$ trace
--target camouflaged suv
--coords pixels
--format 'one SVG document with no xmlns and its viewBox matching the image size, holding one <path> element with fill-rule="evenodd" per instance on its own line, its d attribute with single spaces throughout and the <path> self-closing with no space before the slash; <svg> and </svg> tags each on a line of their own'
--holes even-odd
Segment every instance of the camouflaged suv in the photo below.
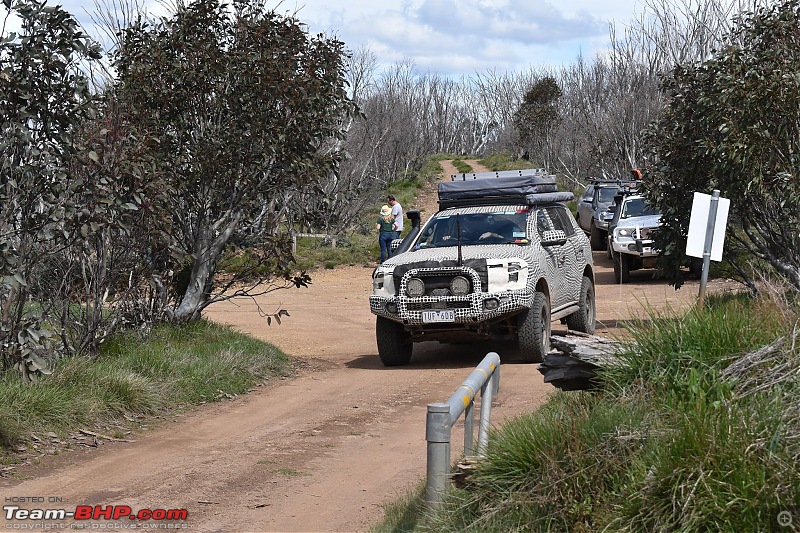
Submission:
<svg viewBox="0 0 800 533">
<path fill-rule="evenodd" d="M 376 315 L 376 337 L 381 360 L 386 366 L 407 365 L 411 360 L 414 342 L 433 340 L 447 342 L 490 339 L 498 335 L 515 335 L 523 359 L 538 363 L 548 351 L 551 320 L 562 319 L 571 329 L 593 334 L 595 325 L 594 273 L 589 242 L 564 203 L 572 198 L 572 193 L 556 191 L 554 177 L 537 168 L 524 171 L 455 175 L 453 180 L 439 185 L 439 211 L 422 226 L 414 227 L 398 249 L 399 253 L 378 266 L 373 273 L 373 293 L 370 298 L 371 311 Z"/>
</svg>

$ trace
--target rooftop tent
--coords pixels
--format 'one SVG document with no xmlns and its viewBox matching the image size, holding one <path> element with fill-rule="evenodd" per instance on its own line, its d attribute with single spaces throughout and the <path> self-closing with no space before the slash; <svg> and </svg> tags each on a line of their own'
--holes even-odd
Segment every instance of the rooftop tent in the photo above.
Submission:
<svg viewBox="0 0 800 533">
<path fill-rule="evenodd" d="M 542 169 L 528 169 L 515 171 L 490 172 L 453 175 L 453 181 L 439 183 L 438 187 L 439 205 L 440 209 L 463 206 L 500 204 L 533 205 L 544 203 L 571 201 L 574 197 L 573 192 L 558 191 L 555 176 L 547 173 Z"/>
</svg>

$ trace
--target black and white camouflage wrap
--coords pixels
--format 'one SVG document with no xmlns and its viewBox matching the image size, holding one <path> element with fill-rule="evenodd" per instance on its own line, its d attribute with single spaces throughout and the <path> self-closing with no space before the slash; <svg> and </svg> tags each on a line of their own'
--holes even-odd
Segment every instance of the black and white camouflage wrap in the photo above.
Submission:
<svg viewBox="0 0 800 533">
<path fill-rule="evenodd" d="M 457 246 L 425 248 L 415 250 L 413 244 L 408 251 L 389 259 L 377 267 L 373 276 L 373 293 L 370 298 L 370 308 L 372 313 L 403 324 L 409 329 L 426 328 L 422 315 L 425 310 L 454 310 L 454 329 L 476 327 L 504 320 L 531 307 L 533 296 L 538 286 L 549 296 L 552 312 L 575 305 L 579 298 L 582 279 L 587 270 L 593 280 L 589 242 L 563 203 L 530 207 L 521 205 L 460 207 L 446 209 L 433 216 L 511 211 L 527 211 L 526 226 L 528 244 L 494 244 L 462 246 L 460 267 Z M 407 293 L 408 280 L 415 277 L 441 283 L 459 274 L 470 281 L 470 293 L 458 297 L 443 289 L 418 297 L 410 297 Z M 486 300 L 497 300 L 497 308 L 487 309 Z M 542 245 L 543 240 L 557 241 L 558 244 Z M 432 326 L 438 330 L 448 326 L 438 323 Z"/>
</svg>

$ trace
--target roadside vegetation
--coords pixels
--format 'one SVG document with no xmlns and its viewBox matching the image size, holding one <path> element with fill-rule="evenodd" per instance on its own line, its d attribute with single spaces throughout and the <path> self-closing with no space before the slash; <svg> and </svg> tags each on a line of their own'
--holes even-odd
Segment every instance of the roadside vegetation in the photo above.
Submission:
<svg viewBox="0 0 800 533">
<path fill-rule="evenodd" d="M 426 514 L 419 490 L 389 508 L 386 522 L 375 531 L 473 532 L 500 531 L 762 531 L 779 529 L 781 516 L 800 517 L 800 350 L 797 345 L 799 312 L 796 292 L 775 292 L 756 298 L 746 294 L 710 298 L 705 309 L 693 309 L 683 314 L 651 311 L 649 318 L 629 324 L 631 337 L 620 355 L 620 365 L 602 374 L 603 390 L 595 392 L 559 392 L 534 413 L 514 420 L 491 433 L 487 453 L 464 489 L 451 488 L 442 512 Z"/>
<path fill-rule="evenodd" d="M 33 385 L 20 380 L 17 374 L 9 373 L 0 376 L 0 462 L 13 464 L 26 456 L 9 453 L 24 450 L 46 439 L 46 434 L 53 433 L 70 447 L 68 436 L 82 429 L 120 437 L 121 428 L 137 429 L 140 422 L 202 404 L 241 395 L 268 379 L 289 375 L 291 367 L 288 357 L 275 347 L 226 327 L 200 320 L 180 326 L 160 325 L 146 334 L 138 332 L 119 334 L 104 344 L 94 358 L 63 358 L 51 369 L 52 373 Z"/>
</svg>

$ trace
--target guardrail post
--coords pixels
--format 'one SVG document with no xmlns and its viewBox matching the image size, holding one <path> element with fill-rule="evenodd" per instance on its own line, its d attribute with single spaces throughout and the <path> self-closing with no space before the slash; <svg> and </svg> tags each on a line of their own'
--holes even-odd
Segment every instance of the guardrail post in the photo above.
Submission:
<svg viewBox="0 0 800 533">
<path fill-rule="evenodd" d="M 472 455 L 474 446 L 474 419 L 475 403 L 473 399 L 465 409 L 464 430 L 464 455 L 468 456 Z"/>
<path fill-rule="evenodd" d="M 427 475 L 425 501 L 433 507 L 439 507 L 444 499 L 447 489 L 450 460 L 450 450 L 451 430 L 450 407 L 442 402 L 427 405 L 426 433 L 427 449 Z"/>
<path fill-rule="evenodd" d="M 481 403 L 479 425 L 478 448 L 478 455 L 484 455 L 488 442 L 488 436 L 490 425 L 491 408 L 494 394 L 495 380 L 493 376 L 485 382 L 481 389 Z"/>
</svg>

